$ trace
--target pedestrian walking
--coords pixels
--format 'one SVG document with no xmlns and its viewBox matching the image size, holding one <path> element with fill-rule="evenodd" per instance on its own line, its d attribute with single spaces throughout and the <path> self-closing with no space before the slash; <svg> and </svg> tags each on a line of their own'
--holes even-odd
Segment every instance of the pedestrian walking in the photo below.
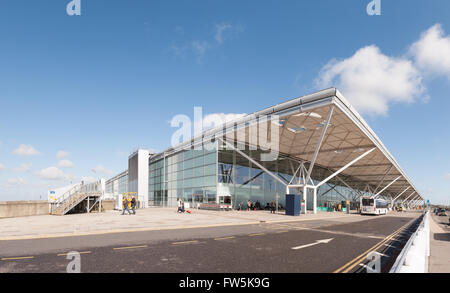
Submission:
<svg viewBox="0 0 450 293">
<path fill-rule="evenodd" d="M 126 214 L 125 213 L 126 210 L 130 216 L 131 214 L 131 213 L 128 206 L 128 201 L 126 197 L 127 196 L 123 196 L 123 202 L 122 200 L 123 206 L 123 210 L 122 215 Z"/>
<path fill-rule="evenodd" d="M 184 203 L 181 198 L 179 198 L 177 204 L 178 209 L 177 210 L 178 213 L 184 213 Z"/>
<path fill-rule="evenodd" d="M 271 213 L 275 213 L 276 209 L 276 206 L 275 201 L 272 200 L 271 205 L 270 203 L 270 207 Z"/>
<path fill-rule="evenodd" d="M 133 196 L 131 202 L 131 206 L 134 216 L 136 213 L 135 209 L 136 207 L 136 201 L 135 196 Z"/>
</svg>

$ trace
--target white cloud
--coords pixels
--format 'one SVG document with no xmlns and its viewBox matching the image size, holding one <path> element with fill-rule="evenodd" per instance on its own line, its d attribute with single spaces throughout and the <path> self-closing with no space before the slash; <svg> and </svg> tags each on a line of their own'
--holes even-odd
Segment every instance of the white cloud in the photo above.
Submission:
<svg viewBox="0 0 450 293">
<path fill-rule="evenodd" d="M 24 144 L 20 144 L 18 148 L 13 151 L 14 154 L 21 155 L 25 155 L 29 156 L 38 155 L 40 152 L 36 150 L 33 146 Z"/>
<path fill-rule="evenodd" d="M 30 171 L 31 167 L 32 167 L 32 163 L 22 163 L 20 166 L 13 169 L 16 172 L 26 172 Z"/>
<path fill-rule="evenodd" d="M 72 177 L 71 176 L 66 174 L 61 170 L 56 167 L 52 166 L 45 169 L 40 170 L 42 171 L 37 172 L 37 174 L 41 179 L 48 180 L 52 180 L 61 181 L 68 180 Z"/>
<path fill-rule="evenodd" d="M 322 69 L 316 81 L 316 85 L 321 88 L 333 86 L 339 89 L 354 107 L 363 113 L 382 115 L 386 114 L 391 103 L 410 103 L 421 97 L 425 89 L 422 83 L 422 78 L 420 73 L 408 59 L 390 57 L 383 54 L 377 46 L 372 45 L 360 49 L 352 56 L 343 60 L 332 60 L 326 65 Z"/>
<path fill-rule="evenodd" d="M 89 176 L 82 176 L 81 179 L 81 181 L 84 181 L 84 183 L 89 183 L 97 181 L 97 179 L 93 177 Z"/>
<path fill-rule="evenodd" d="M 99 165 L 94 168 L 91 170 L 95 173 L 110 175 L 114 174 L 113 173 L 111 170 L 107 169 L 103 166 L 101 165 Z"/>
<path fill-rule="evenodd" d="M 61 151 L 63 150 L 59 151 L 58 151 L 56 156 L 58 156 L 56 157 L 60 160 L 68 156 L 70 153 L 66 151 Z"/>
<path fill-rule="evenodd" d="M 192 52 L 197 58 L 197 62 L 201 63 L 204 56 L 209 50 L 220 47 L 224 43 L 226 34 L 228 39 L 231 34 L 235 35 L 243 31 L 243 28 L 239 25 L 235 25 L 228 23 L 219 23 L 214 26 L 214 40 L 196 40 L 187 42 L 181 46 L 177 45 L 173 45 L 169 48 L 178 56 L 184 56 L 188 52 Z"/>
<path fill-rule="evenodd" d="M 20 178 L 11 178 L 7 180 L 7 185 L 9 186 L 13 186 L 24 185 L 28 183 L 24 180 L 24 179 L 19 177 Z"/>
<path fill-rule="evenodd" d="M 225 34 L 227 38 L 240 33 L 245 29 L 240 25 L 233 24 L 227 23 L 221 23 L 215 25 L 215 34 L 214 38 L 218 44 L 222 44 L 225 40 Z"/>
<path fill-rule="evenodd" d="M 193 41 L 191 44 L 191 46 L 192 50 L 197 57 L 197 59 L 200 63 L 202 60 L 202 59 L 206 52 L 208 50 L 212 47 L 211 46 L 208 41 Z"/>
<path fill-rule="evenodd" d="M 58 167 L 63 168 L 70 168 L 74 167 L 74 165 L 72 161 L 65 159 L 58 161 Z"/>
<path fill-rule="evenodd" d="M 420 39 L 410 47 L 410 52 L 412 55 L 418 68 L 420 68 L 424 73 L 434 75 L 446 75 L 450 80 L 450 35 L 446 36 L 441 24 L 436 24 L 420 35 Z"/>
<path fill-rule="evenodd" d="M 450 180 L 450 173 L 449 173 L 444 177 L 448 180 Z"/>
<path fill-rule="evenodd" d="M 4 170 L 7 168 L 2 164 L 0 162 L 0 170 Z"/>
<path fill-rule="evenodd" d="M 222 44 L 224 40 L 224 39 L 223 35 L 226 30 L 228 30 L 232 29 L 232 25 L 227 23 L 222 23 L 220 24 L 216 24 L 216 28 L 215 39 L 218 43 Z"/>
</svg>

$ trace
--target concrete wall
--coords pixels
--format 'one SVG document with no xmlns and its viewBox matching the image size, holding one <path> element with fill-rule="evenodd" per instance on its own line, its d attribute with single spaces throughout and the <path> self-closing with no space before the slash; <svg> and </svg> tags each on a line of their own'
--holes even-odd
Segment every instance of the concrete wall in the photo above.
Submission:
<svg viewBox="0 0 450 293">
<path fill-rule="evenodd" d="M 48 201 L 8 201 L 6 202 L 0 202 L 0 218 L 15 217 L 29 216 L 40 215 L 49 215 L 49 206 Z"/>
<path fill-rule="evenodd" d="M 116 209 L 115 208 L 115 200 L 102 200 L 102 206 L 105 211 L 112 210 Z"/>
</svg>

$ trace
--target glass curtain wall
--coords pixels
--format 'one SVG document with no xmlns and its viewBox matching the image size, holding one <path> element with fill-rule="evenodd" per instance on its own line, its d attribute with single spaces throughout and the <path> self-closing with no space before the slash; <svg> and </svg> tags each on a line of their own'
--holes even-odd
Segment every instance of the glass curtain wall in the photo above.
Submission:
<svg viewBox="0 0 450 293">
<path fill-rule="evenodd" d="M 198 150 L 194 149 L 184 150 L 177 153 L 168 155 L 164 158 L 154 162 L 150 162 L 149 169 L 149 199 L 153 205 L 175 207 L 177 204 L 177 198 L 183 198 L 185 206 L 196 207 L 201 203 L 215 203 L 217 195 L 216 186 L 217 150 L 214 143 L 210 143 Z"/>
<path fill-rule="evenodd" d="M 272 201 L 278 202 L 282 209 L 285 205 L 285 200 L 286 186 L 278 181 L 254 164 L 234 150 L 230 150 L 223 148 L 219 148 L 218 155 L 218 167 L 217 171 L 218 185 L 218 195 L 230 195 L 232 198 L 232 204 L 235 209 L 242 208 L 246 208 L 248 199 L 254 204 L 258 202 L 263 209 Z M 358 193 L 350 189 L 337 180 L 332 180 L 328 183 L 323 185 L 318 189 L 317 196 L 317 206 L 319 210 L 326 210 L 326 208 L 331 206 L 341 204 L 342 207 L 346 207 L 346 201 L 349 200 L 353 210 L 359 206 L 359 198 L 360 194 L 367 195 L 371 194 L 358 189 Z M 266 162 L 259 161 L 261 151 L 256 151 L 244 150 L 243 152 L 255 160 L 269 170 L 287 184 L 290 182 L 295 171 L 300 163 L 280 154 L 276 161 Z M 312 179 L 315 185 L 321 181 L 314 178 L 325 178 L 333 172 L 319 166 L 315 166 L 313 170 Z M 313 191 L 308 188 L 307 199 L 307 210 L 313 210 Z M 305 168 L 309 169 L 309 164 L 305 162 Z M 295 177 L 295 181 L 302 181 Z M 348 177 L 344 180 L 351 180 Z"/>
<path fill-rule="evenodd" d="M 217 144 L 213 143 L 199 150 L 191 149 L 168 155 L 164 158 L 149 162 L 149 200 L 151 205 L 175 207 L 180 196 L 189 207 L 196 207 L 201 203 L 218 203 L 219 196 L 231 196 L 233 208 L 246 208 L 248 200 L 264 209 L 273 201 L 278 202 L 280 208 L 285 208 L 285 200 L 286 186 L 271 176 L 234 150 L 229 150 L 222 147 L 216 148 Z M 340 181 L 334 179 L 319 188 L 317 192 L 317 206 L 320 211 L 339 204 L 345 208 L 348 199 L 353 210 L 359 207 L 359 195 L 373 195 L 361 186 L 356 192 L 343 185 Z M 261 151 L 245 150 L 243 152 L 255 160 L 269 170 L 283 182 L 287 184 L 291 181 L 294 171 L 299 167 L 299 162 L 280 154 L 276 161 L 263 162 L 259 160 Z M 333 172 L 315 165 L 311 178 L 316 184 Z M 307 210 L 313 210 L 313 191 L 308 189 Z M 346 182 L 352 179 L 341 176 Z M 293 182 L 302 181 L 298 178 L 294 178 Z M 305 162 L 305 168 L 309 169 L 309 164 Z"/>
<path fill-rule="evenodd" d="M 278 194 L 278 202 L 283 208 L 285 204 L 285 197 L 286 187 L 271 176 L 234 150 L 219 149 L 218 156 L 218 195 L 231 196 L 232 202 L 234 208 L 246 208 L 248 199 L 255 205 L 264 209 L 272 200 L 277 201 Z M 266 162 L 256 161 L 272 172 L 278 175 L 280 179 L 288 183 L 293 175 L 286 173 L 286 169 L 283 163 L 284 158 L 280 158 L 276 161 Z M 259 158 L 260 151 L 250 151 L 248 150 L 243 152 L 253 158 Z"/>
</svg>

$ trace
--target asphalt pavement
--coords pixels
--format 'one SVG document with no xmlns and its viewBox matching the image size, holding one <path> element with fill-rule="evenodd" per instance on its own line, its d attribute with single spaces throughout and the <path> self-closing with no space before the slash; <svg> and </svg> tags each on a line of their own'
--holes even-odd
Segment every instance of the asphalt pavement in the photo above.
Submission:
<svg viewBox="0 0 450 293">
<path fill-rule="evenodd" d="M 67 253 L 74 251 L 80 253 L 80 272 L 129 273 L 140 272 L 149 273 L 245 273 L 364 272 L 366 255 L 373 250 L 379 251 L 383 259 L 383 266 L 389 265 L 389 261 L 408 236 L 407 228 L 419 217 L 420 213 L 404 215 L 392 213 L 386 216 L 362 216 L 356 221 L 345 223 L 328 220 L 315 219 L 310 221 L 264 223 L 244 225 L 151 231 L 36 239 L 0 241 L 0 272 L 40 272 L 65 273 L 72 259 L 67 259 Z"/>
</svg>

